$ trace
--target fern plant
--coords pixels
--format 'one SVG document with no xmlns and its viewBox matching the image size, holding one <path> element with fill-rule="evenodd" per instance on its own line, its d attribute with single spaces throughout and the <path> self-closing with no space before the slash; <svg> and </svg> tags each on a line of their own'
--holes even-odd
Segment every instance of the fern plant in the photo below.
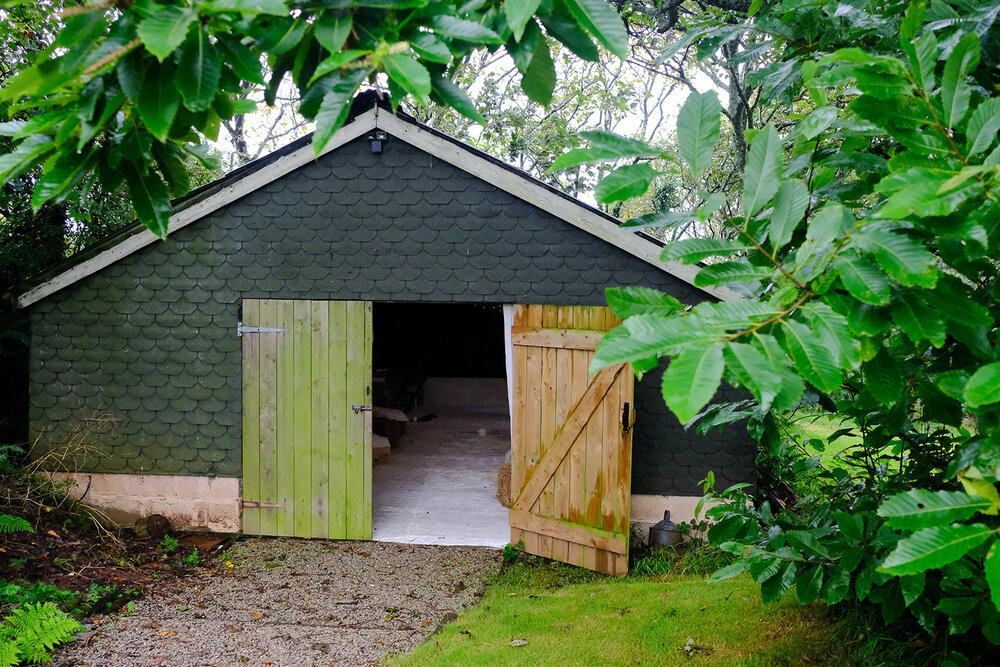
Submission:
<svg viewBox="0 0 1000 667">
<path fill-rule="evenodd" d="M 38 604 L 26 604 L 15 610 L 0 623 L 0 667 L 12 667 L 22 662 L 33 664 L 39 664 L 51 661 L 51 651 L 55 646 L 72 640 L 75 633 L 83 630 L 83 625 L 63 612 L 52 601 Z"/>
<path fill-rule="evenodd" d="M 0 535 L 16 532 L 34 532 L 34 530 L 29 522 L 23 518 L 5 514 L 0 514 Z"/>
</svg>

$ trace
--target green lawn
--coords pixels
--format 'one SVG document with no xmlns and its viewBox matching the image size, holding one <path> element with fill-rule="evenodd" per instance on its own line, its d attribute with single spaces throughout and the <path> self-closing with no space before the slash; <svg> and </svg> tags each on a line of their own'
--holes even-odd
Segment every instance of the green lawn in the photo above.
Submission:
<svg viewBox="0 0 1000 667">
<path fill-rule="evenodd" d="M 766 607 L 760 602 L 759 590 L 747 576 L 710 585 L 704 576 L 629 577 L 618 581 L 607 577 L 572 573 L 571 568 L 549 565 L 526 570 L 532 566 L 520 564 L 500 575 L 479 605 L 464 612 L 460 617 L 411 653 L 391 660 L 392 665 L 559 665 L 691 665 L 849 664 L 851 660 L 833 640 L 833 624 L 822 605 L 799 606 L 792 596 Z M 565 572 L 576 581 L 560 579 L 558 572 Z M 692 640 L 693 656 L 683 648 Z M 523 640 L 528 643 L 512 647 L 512 640 Z"/>
</svg>

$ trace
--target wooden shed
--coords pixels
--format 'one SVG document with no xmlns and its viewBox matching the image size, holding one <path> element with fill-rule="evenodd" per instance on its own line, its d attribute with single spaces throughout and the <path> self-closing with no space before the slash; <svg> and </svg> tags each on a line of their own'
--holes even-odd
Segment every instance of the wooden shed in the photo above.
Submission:
<svg viewBox="0 0 1000 667">
<path fill-rule="evenodd" d="M 703 436 L 683 429 L 663 406 L 657 372 L 636 383 L 626 366 L 587 375 L 596 340 L 617 322 L 602 304 L 607 287 L 645 284 L 690 303 L 731 295 L 693 288 L 691 271 L 659 262 L 659 243 L 619 226 L 616 220 L 455 139 L 387 109 L 370 92 L 357 98 L 350 118 L 317 159 L 307 137 L 248 165 L 176 202 L 165 242 L 136 224 L 36 278 L 19 292 L 18 303 L 30 316 L 30 427 L 41 448 L 59 446 L 104 414 L 115 423 L 89 432 L 86 439 L 100 455 L 75 461 L 79 493 L 122 518 L 160 512 L 180 528 L 295 536 L 369 539 L 374 535 L 370 406 L 390 395 L 434 393 L 438 403 L 473 404 L 481 393 L 501 409 L 512 447 L 513 487 L 509 538 L 533 552 L 610 572 L 625 571 L 630 521 L 653 522 L 670 508 L 676 520 L 689 517 L 699 492 L 696 484 L 711 469 L 722 484 L 754 480 L 754 447 L 747 438 L 728 433 Z M 480 508 L 463 505 L 449 522 L 475 522 Z M 428 480 L 447 503 L 448 479 Z M 373 147 L 376 131 L 386 137 Z"/>
</svg>

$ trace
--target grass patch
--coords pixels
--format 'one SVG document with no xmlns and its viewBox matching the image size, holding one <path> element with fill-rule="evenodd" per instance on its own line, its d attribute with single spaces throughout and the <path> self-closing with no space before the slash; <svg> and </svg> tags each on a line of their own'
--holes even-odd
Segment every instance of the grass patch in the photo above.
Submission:
<svg viewBox="0 0 1000 667">
<path fill-rule="evenodd" d="M 394 665 L 502 665 L 689 664 L 690 658 L 709 665 L 765 665 L 809 662 L 839 664 L 851 662 L 844 649 L 832 641 L 833 623 L 820 603 L 801 608 L 791 596 L 766 607 L 760 602 L 759 588 L 746 576 L 708 585 L 705 576 L 630 577 L 615 579 L 556 564 L 535 565 L 519 563 L 506 569 L 492 581 L 484 600 L 411 653 L 389 661 Z M 512 646 L 512 640 L 525 640 L 525 645 Z"/>
</svg>

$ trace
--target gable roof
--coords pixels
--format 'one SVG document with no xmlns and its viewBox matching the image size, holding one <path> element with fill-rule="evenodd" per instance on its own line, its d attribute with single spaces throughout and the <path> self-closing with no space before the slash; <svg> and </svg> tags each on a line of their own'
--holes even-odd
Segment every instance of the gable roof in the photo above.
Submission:
<svg viewBox="0 0 1000 667">
<path fill-rule="evenodd" d="M 697 272 L 697 267 L 659 260 L 662 242 L 642 232 L 623 228 L 617 219 L 538 180 L 526 173 L 461 141 L 425 125 L 402 113 L 393 113 L 373 90 L 357 96 L 346 124 L 333 135 L 321 155 L 331 152 L 349 142 L 378 129 L 507 192 L 691 285 Z M 172 232 L 198 221 L 213 212 L 317 159 L 312 146 L 311 134 L 244 166 L 176 201 L 167 228 Z M 21 286 L 16 301 L 17 308 L 25 308 L 160 240 L 137 220 L 119 232 L 52 267 Z M 702 291 L 722 300 L 736 300 L 741 296 L 725 287 L 697 287 Z"/>
</svg>

